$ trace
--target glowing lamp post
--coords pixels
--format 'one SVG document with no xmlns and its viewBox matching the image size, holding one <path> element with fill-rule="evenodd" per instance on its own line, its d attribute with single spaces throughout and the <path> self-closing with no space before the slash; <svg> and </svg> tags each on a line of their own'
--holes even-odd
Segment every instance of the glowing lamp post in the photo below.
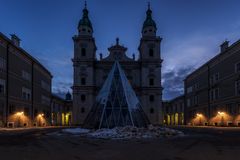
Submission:
<svg viewBox="0 0 240 160">
<path fill-rule="evenodd" d="M 16 115 L 18 119 L 18 127 L 20 127 L 21 117 L 22 116 L 24 115 L 24 112 L 17 112 Z"/>
<path fill-rule="evenodd" d="M 39 123 L 39 127 L 40 126 L 42 119 L 44 116 L 44 114 L 38 114 Z"/>
<path fill-rule="evenodd" d="M 218 115 L 221 116 L 221 124 L 223 127 L 224 123 L 224 117 L 225 113 L 220 111 L 219 110 Z"/>
<path fill-rule="evenodd" d="M 199 125 L 202 125 L 202 117 L 203 115 L 199 113 L 195 114 L 197 115 L 197 118 L 199 118 Z"/>
</svg>

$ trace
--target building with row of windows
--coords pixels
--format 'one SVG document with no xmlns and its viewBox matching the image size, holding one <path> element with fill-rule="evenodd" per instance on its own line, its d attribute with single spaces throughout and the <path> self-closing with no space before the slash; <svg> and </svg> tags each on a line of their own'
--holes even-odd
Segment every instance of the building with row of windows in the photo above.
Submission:
<svg viewBox="0 0 240 160">
<path fill-rule="evenodd" d="M 41 63 L 20 47 L 20 39 L 15 35 L 11 35 L 11 39 L 10 39 L 0 32 L 0 127 L 8 126 L 9 127 L 25 127 L 36 126 L 59 125 L 71 125 L 72 105 L 71 95 L 69 92 L 66 96 L 66 99 L 63 99 L 52 94 L 52 75 Z"/>
<path fill-rule="evenodd" d="M 15 35 L 11 35 L 11 40 L 0 32 L 0 126 L 16 126 L 20 127 L 25 126 L 42 126 L 50 124 L 51 114 L 51 109 L 50 105 L 51 101 L 51 85 L 52 75 L 41 63 L 20 47 L 20 39 Z"/>
<path fill-rule="evenodd" d="M 183 125 L 184 123 L 184 96 L 179 96 L 170 101 L 167 101 L 163 102 L 163 106 L 164 120 L 164 124 L 167 125 Z"/>
<path fill-rule="evenodd" d="M 185 82 L 185 101 L 186 123 L 197 125 L 225 125 L 240 125 L 240 40 L 229 46 L 229 41 L 225 41 L 221 46 L 221 50 L 219 54 L 210 60 L 195 71 L 186 77 Z"/>
<path fill-rule="evenodd" d="M 203 125 L 226 126 L 240 126 L 240 40 L 229 46 L 229 41 L 225 41 L 220 47 L 220 53 L 197 69 L 186 77 L 184 81 L 184 96 L 180 96 L 181 102 L 177 104 L 184 102 L 184 123 L 191 125 Z M 172 110 L 175 106 L 176 99 L 172 100 L 172 101 L 164 103 L 165 117 L 166 124 L 177 124 L 174 117 L 179 112 Z"/>
<path fill-rule="evenodd" d="M 72 101 L 71 94 L 68 92 L 66 95 L 65 99 L 59 96 L 54 94 L 52 95 L 51 106 L 51 124 L 54 126 L 69 126 L 71 125 L 72 115 Z"/>
</svg>

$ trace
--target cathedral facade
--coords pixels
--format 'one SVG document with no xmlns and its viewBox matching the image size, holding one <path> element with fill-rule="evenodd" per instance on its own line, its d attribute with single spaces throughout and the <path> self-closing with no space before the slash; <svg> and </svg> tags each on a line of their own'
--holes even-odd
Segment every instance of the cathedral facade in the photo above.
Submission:
<svg viewBox="0 0 240 160">
<path fill-rule="evenodd" d="M 119 38 L 116 39 L 116 44 L 108 48 L 109 53 L 107 57 L 103 57 L 100 53 L 100 59 L 96 59 L 96 51 L 97 49 L 93 35 L 93 27 L 88 15 L 88 11 L 86 7 L 83 10 L 83 15 L 78 25 L 78 34 L 73 37 L 74 45 L 74 56 L 72 60 L 74 69 L 73 96 L 73 110 L 72 123 L 75 125 L 82 125 L 87 116 L 94 104 L 97 96 L 109 73 L 115 61 L 119 62 L 125 73 L 127 78 L 135 92 L 147 117 L 152 124 L 163 124 L 162 107 L 162 91 L 163 89 L 161 83 L 161 66 L 162 62 L 161 55 L 161 38 L 156 35 L 157 27 L 155 22 L 152 18 L 152 12 L 149 5 L 146 15 L 146 18 L 143 24 L 142 31 L 142 35 L 138 49 L 139 51 L 139 58 L 135 60 L 135 56 L 129 58 L 126 54 L 127 48 L 119 44 Z"/>
</svg>

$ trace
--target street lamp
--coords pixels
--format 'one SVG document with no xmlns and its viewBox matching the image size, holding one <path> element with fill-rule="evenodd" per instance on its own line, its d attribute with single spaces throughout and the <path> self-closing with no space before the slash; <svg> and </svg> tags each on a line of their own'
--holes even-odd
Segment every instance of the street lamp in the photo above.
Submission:
<svg viewBox="0 0 240 160">
<path fill-rule="evenodd" d="M 199 123 L 201 126 L 202 122 L 202 117 L 203 115 L 199 113 L 195 114 L 197 115 L 197 118 L 199 118 Z"/>
<path fill-rule="evenodd" d="M 16 115 L 18 119 L 18 127 L 20 127 L 21 116 L 25 115 L 24 114 L 24 112 L 17 112 Z"/>
<path fill-rule="evenodd" d="M 220 111 L 218 111 L 218 115 L 221 116 L 221 126 L 225 125 L 224 124 L 224 117 L 225 113 Z"/>
<path fill-rule="evenodd" d="M 42 119 L 44 116 L 44 114 L 38 114 L 39 123 L 39 127 L 40 126 Z"/>
</svg>

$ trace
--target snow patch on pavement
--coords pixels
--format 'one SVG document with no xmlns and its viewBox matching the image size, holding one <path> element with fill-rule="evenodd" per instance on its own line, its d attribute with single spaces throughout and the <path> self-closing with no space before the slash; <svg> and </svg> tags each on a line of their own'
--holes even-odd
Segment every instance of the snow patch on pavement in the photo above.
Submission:
<svg viewBox="0 0 240 160">
<path fill-rule="evenodd" d="M 85 134 L 90 132 L 90 130 L 89 129 L 81 128 L 73 128 L 71 129 L 63 129 L 62 132 L 74 134 Z"/>
<path fill-rule="evenodd" d="M 149 124 L 148 128 L 139 128 L 130 126 L 122 127 L 116 127 L 112 129 L 105 129 L 91 130 L 83 128 L 65 129 L 62 130 L 62 132 L 66 133 L 70 133 L 76 135 L 84 136 L 93 138 L 108 139 L 141 139 L 158 138 L 169 137 L 184 136 L 184 133 L 180 131 L 163 127 L 158 127 L 150 125 Z"/>
</svg>

